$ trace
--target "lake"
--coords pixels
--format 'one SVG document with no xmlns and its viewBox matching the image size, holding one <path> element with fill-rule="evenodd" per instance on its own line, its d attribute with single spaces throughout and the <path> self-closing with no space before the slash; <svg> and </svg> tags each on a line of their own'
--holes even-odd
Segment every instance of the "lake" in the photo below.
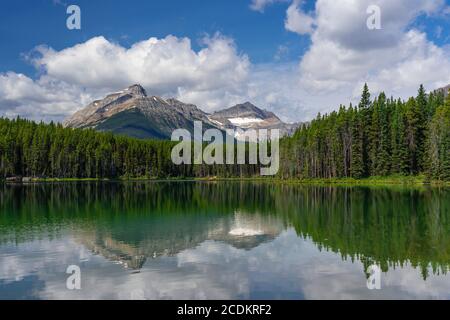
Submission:
<svg viewBox="0 0 450 320">
<path fill-rule="evenodd" d="M 66 183 L 0 185 L 0 299 L 450 299 L 450 189 L 421 187 L 327 187 L 246 182 L 76 182 Z M 67 284 L 69 266 L 79 267 L 80 290 L 69 290 Z M 368 290 L 369 266 L 378 266 L 381 271 L 379 279 L 380 289 Z"/>
</svg>

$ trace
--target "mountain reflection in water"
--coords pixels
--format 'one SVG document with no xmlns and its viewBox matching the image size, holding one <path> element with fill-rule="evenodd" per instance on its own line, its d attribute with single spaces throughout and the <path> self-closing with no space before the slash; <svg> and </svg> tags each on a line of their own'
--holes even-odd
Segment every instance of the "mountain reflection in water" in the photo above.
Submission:
<svg viewBox="0 0 450 320">
<path fill-rule="evenodd" d="M 223 298 L 293 298 L 450 298 L 450 279 L 448 274 L 450 262 L 450 189 L 393 187 L 389 188 L 292 186 L 261 183 L 165 182 L 129 182 L 123 183 L 77 183 L 10 185 L 0 185 L 0 298 L 101 299 L 105 298 L 190 299 Z M 83 276 L 83 288 L 79 293 L 65 289 L 65 270 L 70 263 L 80 265 Z M 365 284 L 367 266 L 378 264 L 383 271 L 383 289 L 378 292 L 369 291 Z"/>
</svg>

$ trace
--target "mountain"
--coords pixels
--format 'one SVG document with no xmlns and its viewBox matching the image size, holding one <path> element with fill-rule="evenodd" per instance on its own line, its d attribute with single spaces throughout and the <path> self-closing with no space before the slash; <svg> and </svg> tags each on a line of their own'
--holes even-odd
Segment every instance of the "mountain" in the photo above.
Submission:
<svg viewBox="0 0 450 320">
<path fill-rule="evenodd" d="M 287 124 L 280 120 L 274 113 L 260 109 L 249 102 L 243 104 L 239 104 L 228 109 L 216 112 L 209 116 L 208 119 L 220 128 L 223 129 L 234 129 L 239 128 L 243 130 L 250 129 L 279 129 L 281 135 L 291 135 L 299 125 L 297 124 Z"/>
<path fill-rule="evenodd" d="M 442 93 L 443 91 L 445 98 L 448 94 L 450 89 L 450 85 L 445 86 L 447 87 L 440 88 L 435 91 L 440 92 Z"/>
<path fill-rule="evenodd" d="M 94 128 L 100 131 L 110 131 L 118 134 L 122 134 L 138 138 L 149 138 L 166 139 L 170 138 L 173 130 L 180 128 L 186 128 L 193 133 L 193 121 L 204 121 L 204 128 L 214 127 L 209 121 L 205 113 L 193 105 L 183 103 L 174 99 L 165 100 L 159 97 L 153 96 L 149 97 L 144 89 L 139 85 L 134 85 L 124 90 L 111 94 L 101 100 L 94 101 L 85 108 L 79 111 L 64 122 L 65 127 L 78 128 Z"/>
<path fill-rule="evenodd" d="M 187 104 L 172 98 L 166 100 L 156 96 L 148 96 L 144 88 L 137 84 L 122 91 L 107 95 L 104 99 L 94 101 L 83 109 L 77 112 L 64 122 L 64 126 L 72 128 L 94 128 L 99 131 L 108 131 L 118 134 L 122 134 L 138 138 L 170 139 L 172 132 L 176 129 L 184 128 L 192 133 L 194 129 L 194 121 L 202 121 L 204 130 L 211 128 L 217 128 L 221 130 L 230 129 L 272 129 L 276 128 L 281 130 L 282 135 L 292 133 L 297 126 L 283 123 L 275 114 L 260 109 L 248 102 L 213 114 L 206 113 L 193 104 Z"/>
</svg>

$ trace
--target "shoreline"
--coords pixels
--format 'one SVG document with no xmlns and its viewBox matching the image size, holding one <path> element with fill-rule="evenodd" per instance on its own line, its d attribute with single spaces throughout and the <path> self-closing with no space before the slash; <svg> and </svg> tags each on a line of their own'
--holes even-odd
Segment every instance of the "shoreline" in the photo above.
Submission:
<svg viewBox="0 0 450 320">
<path fill-rule="evenodd" d="M 339 186 L 339 185 L 346 186 L 425 186 L 450 187 L 450 181 L 427 181 L 424 175 L 417 176 L 398 176 L 376 177 L 370 177 L 362 179 L 346 178 L 311 178 L 307 179 L 291 178 L 286 179 L 265 177 L 252 177 L 246 178 L 234 177 L 230 178 L 222 177 L 207 177 L 197 178 L 193 177 L 179 178 L 118 178 L 114 179 L 104 178 L 28 178 L 24 181 L 14 181 L 0 180 L 0 183 L 11 184 L 49 183 L 58 182 L 228 182 L 256 182 L 280 184 L 317 185 L 326 186 L 326 185 Z"/>
</svg>

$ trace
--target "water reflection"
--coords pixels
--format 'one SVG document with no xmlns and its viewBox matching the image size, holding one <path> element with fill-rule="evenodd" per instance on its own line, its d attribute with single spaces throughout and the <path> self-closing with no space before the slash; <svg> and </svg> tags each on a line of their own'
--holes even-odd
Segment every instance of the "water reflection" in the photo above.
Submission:
<svg viewBox="0 0 450 320">
<path fill-rule="evenodd" d="M 76 241 L 95 254 L 99 254 L 108 259 L 117 262 L 125 267 L 136 270 L 141 269 L 148 258 L 155 259 L 162 256 L 174 256 L 187 249 L 195 248 L 207 240 L 224 242 L 235 248 L 249 250 L 256 247 L 262 243 L 274 240 L 284 230 L 282 225 L 278 220 L 256 215 L 247 215 L 237 212 L 232 215 L 218 216 L 214 219 L 207 221 L 194 214 L 174 219 L 170 216 L 166 218 L 162 217 L 150 217 L 144 221 L 140 220 L 118 225 L 114 230 L 106 229 L 97 229 L 83 230 L 75 237 Z"/>
<path fill-rule="evenodd" d="M 448 189 L 360 188 L 309 187 L 247 183 L 196 183 L 192 182 L 162 183 L 100 183 L 0 186 L 0 298 L 100 299 L 105 298 L 185 299 L 280 298 L 302 299 L 341 298 L 450 298 L 450 279 L 448 272 L 450 261 L 450 201 Z M 365 286 L 367 265 L 377 263 L 383 268 L 383 288 L 379 291 L 369 291 Z M 82 291 L 75 292 L 65 289 L 65 268 L 71 264 L 79 264 L 82 270 Z"/>
</svg>

